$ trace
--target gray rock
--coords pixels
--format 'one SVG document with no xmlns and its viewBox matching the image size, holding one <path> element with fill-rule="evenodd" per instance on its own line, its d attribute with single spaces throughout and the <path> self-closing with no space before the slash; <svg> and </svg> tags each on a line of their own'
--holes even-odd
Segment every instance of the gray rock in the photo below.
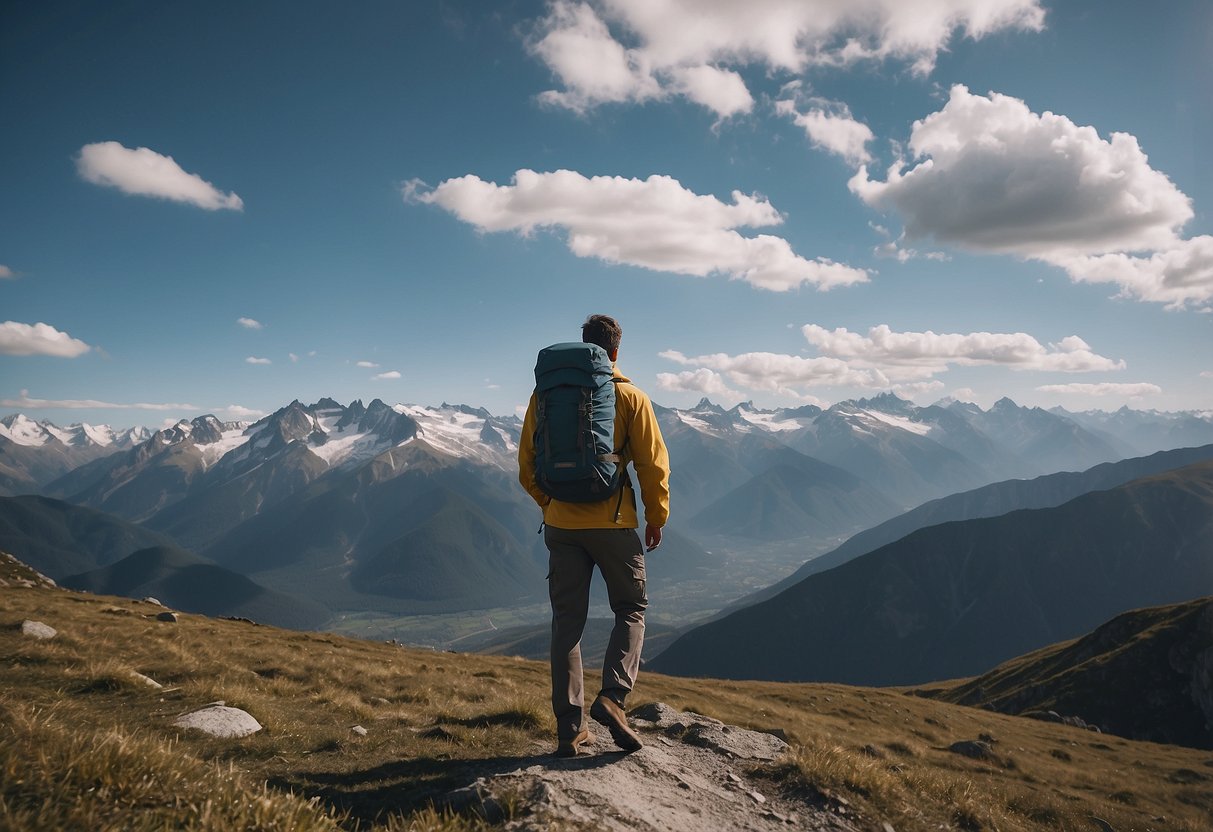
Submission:
<svg viewBox="0 0 1213 832">
<path fill-rule="evenodd" d="M 154 597 L 149 596 L 143 598 L 142 602 L 162 607 L 165 606 L 164 604 Z"/>
<path fill-rule="evenodd" d="M 654 703 L 635 709 L 630 715 L 639 729 L 664 730 L 667 736 L 678 738 L 686 743 L 711 749 L 726 755 L 738 758 L 770 761 L 776 759 L 789 748 L 787 743 L 770 733 L 749 730 L 727 725 L 718 720 L 691 712 L 678 712 L 663 703 Z"/>
<path fill-rule="evenodd" d="M 979 740 L 971 740 L 955 742 L 949 747 L 949 751 L 974 759 L 987 760 L 995 759 L 992 747 L 989 743 Z"/>
<path fill-rule="evenodd" d="M 159 613 L 156 617 L 156 620 L 166 622 L 176 623 L 178 621 L 178 617 L 176 613 L 169 611 Z"/>
<path fill-rule="evenodd" d="M 358 736 L 367 736 L 368 732 L 366 728 L 360 725 L 356 725 L 351 728 L 351 731 Z"/>
<path fill-rule="evenodd" d="M 20 627 L 22 634 L 40 640 L 46 640 L 54 638 L 58 632 L 52 627 L 42 622 L 30 620 L 24 620 Z"/>
<path fill-rule="evenodd" d="M 172 724 L 177 727 L 194 729 L 218 738 L 240 738 L 260 731 L 262 727 L 255 718 L 243 710 L 219 705 L 212 705 L 180 716 Z"/>
</svg>

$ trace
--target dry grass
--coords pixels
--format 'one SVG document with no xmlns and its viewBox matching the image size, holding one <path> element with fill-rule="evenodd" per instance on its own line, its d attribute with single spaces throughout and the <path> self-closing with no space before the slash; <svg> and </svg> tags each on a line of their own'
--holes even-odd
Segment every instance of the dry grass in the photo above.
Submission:
<svg viewBox="0 0 1213 832">
<path fill-rule="evenodd" d="M 154 621 L 155 608 L 138 602 L 40 589 L 0 587 L 0 829 L 370 829 L 458 832 L 494 827 L 486 820 L 432 808 L 431 803 L 490 768 L 524 764 L 550 749 L 555 727 L 547 710 L 548 670 L 542 662 L 405 649 L 318 633 L 299 633 L 184 614 L 176 625 Z M 1148 744 L 911 697 L 895 691 L 833 686 L 694 681 L 646 674 L 632 703 L 660 700 L 753 728 L 784 728 L 796 749 L 789 761 L 766 772 L 774 788 L 857 812 L 876 828 L 886 820 L 900 832 L 931 829 L 1092 830 L 1095 815 L 1119 830 L 1207 830 L 1213 811 L 1213 753 Z M 239 741 L 220 741 L 178 731 L 170 722 L 186 710 L 220 699 L 251 712 L 266 730 Z M 995 760 L 971 760 L 946 750 L 951 743 L 984 734 L 994 737 Z M 61 632 L 52 642 L 33 642 L 9 627 L 25 618 L 41 619 Z M 132 674 L 145 674 L 166 686 L 156 691 Z M 350 731 L 357 723 L 369 731 L 365 738 Z"/>
</svg>

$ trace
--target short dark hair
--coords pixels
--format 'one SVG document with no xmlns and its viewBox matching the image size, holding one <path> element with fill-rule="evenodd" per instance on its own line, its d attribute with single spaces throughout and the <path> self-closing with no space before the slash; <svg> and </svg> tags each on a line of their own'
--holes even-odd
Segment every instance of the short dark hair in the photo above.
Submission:
<svg viewBox="0 0 1213 832">
<path fill-rule="evenodd" d="M 622 329 L 616 320 L 606 315 L 590 315 L 582 326 L 582 342 L 599 345 L 610 354 L 617 353 L 621 342 Z"/>
</svg>

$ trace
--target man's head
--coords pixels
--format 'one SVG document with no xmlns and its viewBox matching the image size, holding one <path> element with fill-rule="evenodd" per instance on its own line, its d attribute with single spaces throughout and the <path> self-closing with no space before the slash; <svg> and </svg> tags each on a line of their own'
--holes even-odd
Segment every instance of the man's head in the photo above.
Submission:
<svg viewBox="0 0 1213 832">
<path fill-rule="evenodd" d="M 619 324 L 611 317 L 604 315 L 590 315 L 582 326 L 582 341 L 586 343 L 593 343 L 603 348 L 608 354 L 612 361 L 616 361 L 621 340 L 622 330 Z"/>
</svg>

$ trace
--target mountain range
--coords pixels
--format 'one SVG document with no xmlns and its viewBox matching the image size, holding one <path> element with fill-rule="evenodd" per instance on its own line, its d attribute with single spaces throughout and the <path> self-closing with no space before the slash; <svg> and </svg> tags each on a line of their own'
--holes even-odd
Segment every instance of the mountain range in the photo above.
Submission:
<svg viewBox="0 0 1213 832">
<path fill-rule="evenodd" d="M 793 681 L 831 681 L 855 684 L 911 684 L 977 674 L 1006 659 L 1085 632 L 1118 613 L 1141 606 L 1178 602 L 1213 593 L 1213 462 L 1207 461 L 1135 480 L 1112 489 L 1087 493 L 1056 507 L 1015 511 L 995 517 L 944 523 L 922 529 L 835 568 L 808 577 L 774 597 L 689 631 L 650 663 L 658 671 L 684 675 Z"/>
<path fill-rule="evenodd" d="M 377 609 L 405 614 L 454 611 L 541 602 L 547 555 L 537 534 L 539 512 L 514 479 L 520 420 L 464 405 L 419 406 L 355 401 L 345 406 L 328 397 L 310 405 L 295 401 L 256 422 L 224 422 L 209 414 L 153 431 L 115 431 L 83 425 L 62 429 L 18 415 L 6 417 L 0 437 L 0 487 L 49 496 L 137 523 L 171 543 L 279 591 L 310 597 L 332 610 Z M 745 402 L 727 410 L 705 399 L 689 410 L 656 408 L 671 453 L 673 520 L 679 554 L 664 571 L 655 556 L 654 585 L 680 613 L 694 618 L 738 599 L 760 574 L 776 581 L 836 542 L 888 520 L 927 500 L 1014 476 L 1033 476 L 1118 459 L 1131 448 L 1121 433 L 1003 399 L 988 410 L 948 400 L 924 408 L 889 394 L 830 406 L 763 410 Z M 1135 421 L 1130 437 L 1142 443 L 1153 423 L 1168 437 L 1182 421 L 1184 438 L 1213 432 L 1213 416 L 1149 414 Z M 46 569 L 60 577 L 90 568 L 69 558 L 72 567 Z M 696 581 L 680 581 L 679 565 L 698 565 Z"/>
</svg>

